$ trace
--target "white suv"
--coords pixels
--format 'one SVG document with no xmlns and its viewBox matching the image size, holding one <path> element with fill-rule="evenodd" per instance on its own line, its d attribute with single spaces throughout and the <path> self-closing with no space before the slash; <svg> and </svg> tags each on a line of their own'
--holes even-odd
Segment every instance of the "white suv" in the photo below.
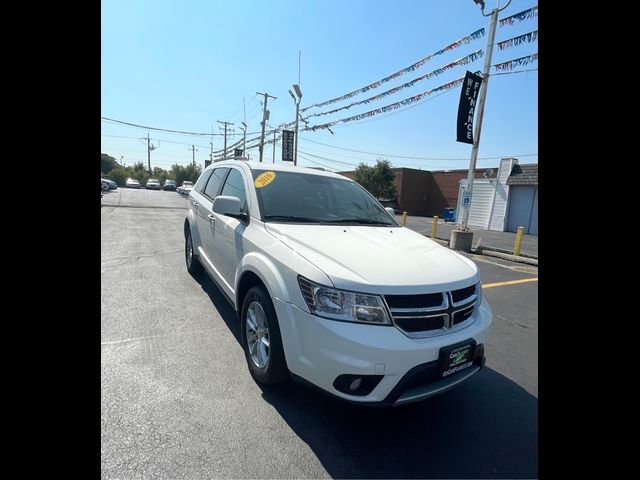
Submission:
<svg viewBox="0 0 640 480">
<path fill-rule="evenodd" d="M 197 274 L 204 268 L 239 313 L 242 343 L 250 372 L 257 382 L 268 384 L 283 382 L 290 376 L 347 400 L 368 405 L 398 405 L 426 398 L 455 386 L 482 368 L 485 361 L 484 348 L 490 333 L 492 311 L 482 297 L 479 273 L 474 262 L 399 224 L 361 185 L 340 175 L 306 168 L 235 160 L 215 163 L 206 168 L 189 194 L 188 211 L 184 224 L 186 265 L 190 274 Z"/>
</svg>

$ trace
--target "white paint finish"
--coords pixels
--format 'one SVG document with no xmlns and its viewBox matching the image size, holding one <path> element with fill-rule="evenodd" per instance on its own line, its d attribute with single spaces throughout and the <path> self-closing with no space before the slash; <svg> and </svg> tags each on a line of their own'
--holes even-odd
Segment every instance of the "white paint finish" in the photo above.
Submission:
<svg viewBox="0 0 640 480">
<path fill-rule="evenodd" d="M 487 344 L 490 335 L 493 312 L 484 299 L 472 324 L 465 328 L 447 335 L 423 339 L 411 339 L 395 328 L 334 321 L 317 317 L 285 302 L 279 301 L 273 302 L 281 325 L 288 366 L 293 373 L 304 378 L 330 393 L 349 400 L 371 402 L 383 400 L 407 371 L 417 365 L 436 360 L 442 347 L 473 338 L 479 344 Z M 369 395 L 356 397 L 339 392 L 333 388 L 333 381 L 339 374 L 375 374 L 377 364 L 385 364 L 385 377 Z"/>
<path fill-rule="evenodd" d="M 384 368 L 385 377 L 372 393 L 365 397 L 341 396 L 362 401 L 382 400 L 406 372 L 415 366 L 436 359 L 441 347 L 472 338 L 482 344 L 488 340 L 492 314 L 485 301 L 475 314 L 476 320 L 467 328 L 435 337 L 412 340 L 393 326 L 369 325 L 323 319 L 310 313 L 298 285 L 299 274 L 318 284 L 354 291 L 378 294 L 414 294 L 446 291 L 469 286 L 480 280 L 478 269 L 472 261 L 407 228 L 374 226 L 347 226 L 311 224 L 262 223 L 249 162 L 223 161 L 207 167 L 233 166 L 243 172 L 251 220 L 246 225 L 235 219 L 215 214 L 215 225 L 210 225 L 211 201 L 195 191 L 191 191 L 187 219 L 192 223 L 194 246 L 201 255 L 205 269 L 239 307 L 236 294 L 241 277 L 250 271 L 261 279 L 274 302 L 279 321 L 286 360 L 290 370 L 320 387 L 337 394 L 331 385 L 336 376 L 343 373 L 374 373 Z M 281 165 L 255 164 L 256 169 L 289 170 L 344 179 L 345 177 L 315 170 Z M 196 214 L 195 203 L 199 204 Z"/>
<path fill-rule="evenodd" d="M 370 226 L 350 226 L 278 224 L 268 223 L 266 229 L 290 248 L 325 272 L 337 288 L 371 293 L 404 294 L 433 292 L 448 288 L 452 289 L 465 287 L 477 281 L 479 275 L 476 266 L 461 255 L 407 228 L 400 227 L 390 228 Z"/>
</svg>

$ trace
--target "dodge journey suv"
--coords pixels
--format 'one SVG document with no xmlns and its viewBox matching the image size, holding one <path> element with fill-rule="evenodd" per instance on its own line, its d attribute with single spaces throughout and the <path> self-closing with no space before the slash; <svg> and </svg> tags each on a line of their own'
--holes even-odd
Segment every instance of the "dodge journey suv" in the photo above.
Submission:
<svg viewBox="0 0 640 480">
<path fill-rule="evenodd" d="M 188 210 L 184 223 L 186 268 L 193 276 L 205 269 L 238 312 L 242 344 L 251 376 L 259 383 L 274 384 L 292 378 L 315 386 L 347 401 L 370 405 L 394 406 L 420 400 L 442 392 L 466 380 L 484 366 L 486 345 L 492 320 L 492 310 L 483 298 L 478 269 L 472 261 L 397 223 L 379 202 L 356 182 L 337 174 L 311 169 L 238 160 L 216 162 L 205 169 L 188 196 Z"/>
</svg>

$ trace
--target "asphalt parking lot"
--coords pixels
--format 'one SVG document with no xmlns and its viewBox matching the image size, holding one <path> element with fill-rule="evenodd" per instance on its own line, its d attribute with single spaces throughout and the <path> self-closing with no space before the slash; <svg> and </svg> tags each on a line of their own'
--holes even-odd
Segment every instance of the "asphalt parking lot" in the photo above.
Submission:
<svg viewBox="0 0 640 480">
<path fill-rule="evenodd" d="M 260 388 L 250 377 L 239 342 L 238 318 L 233 310 L 206 274 L 196 280 L 185 271 L 182 228 L 187 201 L 174 192 L 119 189 L 103 193 L 101 212 L 101 388 L 102 479 L 191 478 L 534 478 L 538 476 L 538 282 L 511 283 L 515 280 L 537 279 L 537 268 L 492 258 L 469 255 L 481 270 L 485 296 L 494 310 L 492 341 L 487 345 L 487 367 L 459 387 L 422 402 L 390 410 L 363 409 L 330 400 L 294 383 L 278 388 Z"/>
</svg>

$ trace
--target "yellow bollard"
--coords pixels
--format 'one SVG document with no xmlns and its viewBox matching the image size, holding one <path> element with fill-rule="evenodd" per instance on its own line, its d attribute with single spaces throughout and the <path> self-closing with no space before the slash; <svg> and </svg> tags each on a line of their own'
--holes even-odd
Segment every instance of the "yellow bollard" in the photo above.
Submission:
<svg viewBox="0 0 640 480">
<path fill-rule="evenodd" d="M 432 222 L 431 239 L 434 239 L 435 241 L 437 228 L 438 216 L 434 216 Z"/>
<path fill-rule="evenodd" d="M 524 228 L 523 226 L 518 226 L 517 231 L 515 243 L 513 253 L 515 256 L 519 256 L 521 247 L 522 239 Z"/>
<path fill-rule="evenodd" d="M 407 216 L 407 212 L 405 212 L 407 211 L 403 212 L 402 225 L 405 226 L 406 226 Z"/>
</svg>

